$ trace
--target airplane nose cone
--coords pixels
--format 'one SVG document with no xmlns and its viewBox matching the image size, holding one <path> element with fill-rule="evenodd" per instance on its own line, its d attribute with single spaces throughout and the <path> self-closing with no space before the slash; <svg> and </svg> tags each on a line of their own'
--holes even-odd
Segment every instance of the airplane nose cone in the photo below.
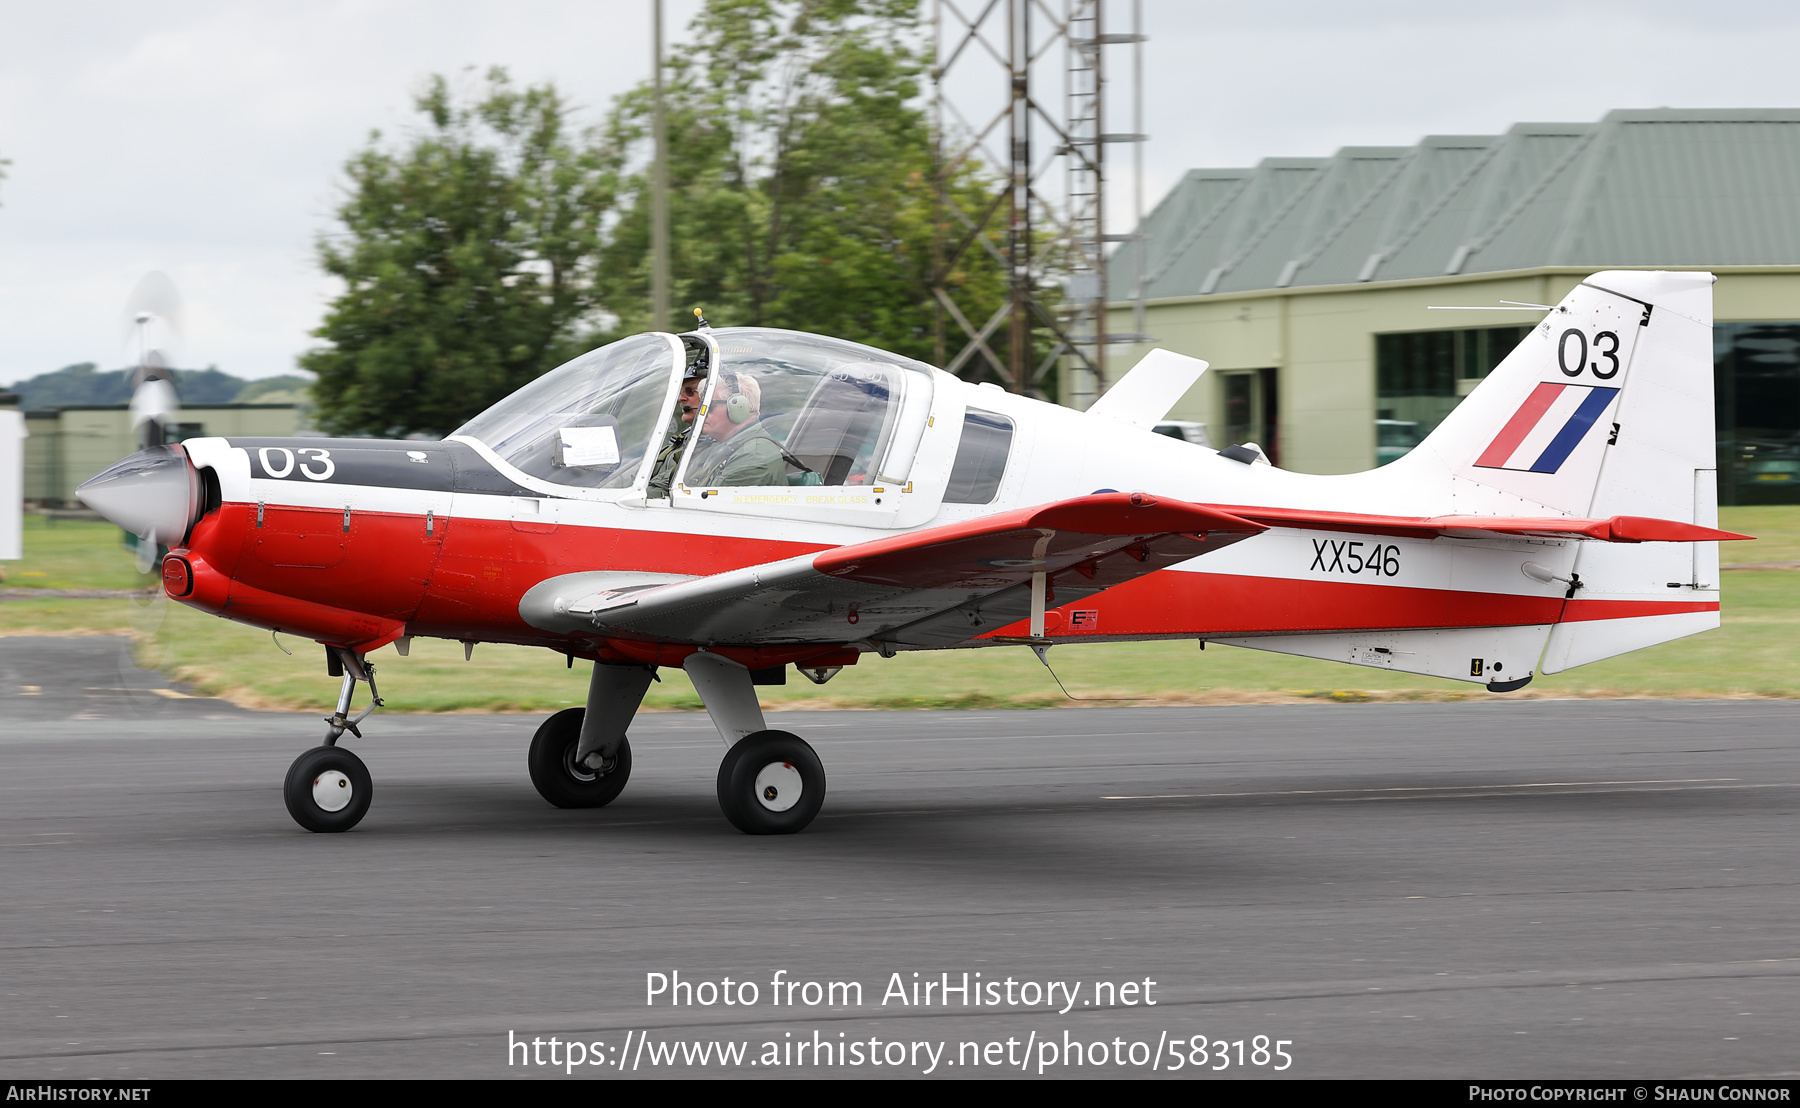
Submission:
<svg viewBox="0 0 1800 1108">
<path fill-rule="evenodd" d="M 183 454 L 168 447 L 140 451 L 78 486 L 77 497 L 108 520 L 142 537 L 154 534 L 161 543 L 176 546 L 187 533 L 198 506 L 199 492 L 197 476 Z"/>
</svg>

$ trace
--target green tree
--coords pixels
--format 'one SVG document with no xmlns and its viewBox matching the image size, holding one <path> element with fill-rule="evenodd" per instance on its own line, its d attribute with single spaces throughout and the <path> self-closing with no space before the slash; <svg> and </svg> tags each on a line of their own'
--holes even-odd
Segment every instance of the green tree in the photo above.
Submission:
<svg viewBox="0 0 1800 1108">
<path fill-rule="evenodd" d="M 648 137 L 652 100 L 647 84 L 621 99 L 606 123 L 604 144 L 620 178 L 621 217 L 604 250 L 604 300 L 627 328 L 686 325 L 686 308 L 703 305 L 713 323 L 783 326 L 854 339 L 927 360 L 934 356 L 931 288 L 933 227 L 932 136 L 919 96 L 925 49 L 914 0 L 710 0 L 693 24 L 694 40 L 673 53 L 665 98 L 670 138 L 672 273 L 679 317 L 671 322 L 648 319 L 649 256 Z M 978 248 L 951 276 L 969 303 L 991 310 L 1004 294 L 1004 272 L 992 256 Z M 973 165 L 955 176 L 953 202 L 975 211 L 997 186 Z"/>
<path fill-rule="evenodd" d="M 378 133 L 347 163 L 348 194 L 336 212 L 343 233 L 322 237 L 317 247 L 321 267 L 345 283 L 315 335 L 326 343 L 302 355 L 300 365 L 318 376 L 314 390 L 322 428 L 337 433 L 442 434 L 581 349 L 597 303 L 593 275 L 603 220 L 612 207 L 613 174 L 590 140 L 570 133 L 566 104 L 551 85 L 516 88 L 502 69 L 492 69 L 474 103 L 463 102 L 443 77 L 433 77 L 414 103 L 426 124 L 394 149 Z"/>
<path fill-rule="evenodd" d="M 374 434 L 443 433 L 568 357 L 625 332 L 690 327 L 696 305 L 715 323 L 780 326 L 850 338 L 927 360 L 934 358 L 933 237 L 961 238 L 961 224 L 935 209 L 930 123 L 920 101 L 924 46 L 915 0 L 709 0 L 691 27 L 692 40 L 671 50 L 667 86 L 675 319 L 649 319 L 649 144 L 652 98 L 648 81 L 620 98 L 595 129 L 578 133 L 553 86 L 517 89 L 496 69 L 473 102 L 457 98 L 444 78 L 433 78 L 415 103 L 426 124 L 395 147 L 377 135 L 346 164 L 349 188 L 337 214 L 343 229 L 318 243 L 320 264 L 344 283 L 300 366 L 315 373 L 318 423 L 329 432 Z M 985 318 L 1004 297 L 1004 269 L 988 249 L 977 247 L 948 276 L 968 314 Z M 951 202 L 969 213 L 984 210 L 999 184 L 969 164 L 954 177 Z"/>
</svg>

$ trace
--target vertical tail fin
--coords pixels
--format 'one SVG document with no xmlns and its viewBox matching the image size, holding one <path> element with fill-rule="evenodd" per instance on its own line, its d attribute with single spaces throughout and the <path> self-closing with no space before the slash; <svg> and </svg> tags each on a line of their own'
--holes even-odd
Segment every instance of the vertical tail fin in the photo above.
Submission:
<svg viewBox="0 0 1800 1108">
<path fill-rule="evenodd" d="M 1534 506 L 1591 518 L 1630 514 L 1716 526 L 1711 273 L 1614 271 L 1595 274 L 1573 290 L 1416 451 L 1419 466 L 1439 466 L 1450 475 L 1457 509 L 1483 514 Z M 1549 673 L 1718 626 L 1717 544 L 1709 543 L 1581 544 L 1573 567 L 1583 583 L 1550 636 L 1542 672 Z"/>
<path fill-rule="evenodd" d="M 1526 502 L 1574 515 L 1638 514 L 1692 520 L 1692 469 L 1713 467 L 1711 319 L 1711 274 L 1613 271 L 1595 274 L 1573 290 L 1415 451 L 1452 473 L 1469 510 L 1493 511 L 1496 504 Z"/>
</svg>

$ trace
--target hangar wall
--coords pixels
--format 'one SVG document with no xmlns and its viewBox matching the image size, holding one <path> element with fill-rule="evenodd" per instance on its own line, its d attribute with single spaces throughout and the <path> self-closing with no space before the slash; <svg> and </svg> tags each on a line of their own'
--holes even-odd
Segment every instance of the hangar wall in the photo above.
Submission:
<svg viewBox="0 0 1800 1108">
<path fill-rule="evenodd" d="M 1424 333 L 1529 326 L 1543 314 L 1536 311 L 1429 311 L 1429 305 L 1497 305 L 1500 299 L 1552 305 L 1585 277 L 1602 269 L 1706 269 L 1720 275 L 1714 299 L 1721 397 L 1732 394 L 1733 373 L 1754 376 L 1739 393 L 1739 415 L 1769 399 L 1783 414 L 1741 435 L 1722 399 L 1720 430 L 1722 500 L 1728 459 L 1800 502 L 1800 109 L 1616 110 L 1597 123 L 1521 123 L 1502 135 L 1427 136 L 1415 147 L 1345 147 L 1330 158 L 1269 158 L 1253 168 L 1191 170 L 1108 260 L 1109 280 L 1117 295 L 1108 323 L 1114 333 L 1137 332 L 1127 297 L 1141 279 L 1147 303 L 1146 329 L 1161 346 L 1210 361 L 1213 367 L 1170 416 L 1205 423 L 1213 444 L 1257 440 L 1286 468 L 1317 473 L 1357 472 L 1398 455 L 1409 422 L 1433 423 L 1463 389 L 1417 404 L 1378 399 L 1378 350 L 1456 353 L 1458 376 L 1465 374 L 1462 340 Z M 1112 348 L 1108 377 L 1116 381 L 1149 347 Z M 1065 366 L 1062 396 L 1092 389 Z M 1436 364 L 1424 375 L 1441 383 L 1450 367 Z M 1408 342 L 1381 341 L 1383 335 L 1421 336 Z M 1791 324 L 1757 331 L 1747 323 Z"/>
<path fill-rule="evenodd" d="M 1510 273 L 1236 293 L 1153 301 L 1149 306 L 1150 331 L 1169 349 L 1206 360 L 1214 367 L 1181 401 L 1169 418 L 1203 422 L 1214 445 L 1231 441 L 1224 414 L 1224 377 L 1235 371 L 1274 368 L 1280 400 L 1280 465 L 1299 471 L 1321 473 L 1355 472 L 1376 465 L 1376 335 L 1534 324 L 1543 314 L 1532 310 L 1464 312 L 1430 311 L 1428 305 L 1497 305 L 1502 300 L 1553 304 L 1599 267 L 1544 267 Z M 1800 320 L 1800 267 L 1720 267 L 1715 292 L 1716 322 L 1788 322 Z M 1151 347 L 1115 352 L 1115 374 L 1121 374 Z M 1115 309 L 1113 326 L 1130 329 L 1129 308 Z"/>
<path fill-rule="evenodd" d="M 23 412 L 30 437 L 25 440 L 23 484 L 23 501 L 39 507 L 79 507 L 74 491 L 79 484 L 135 451 L 139 440 L 132 427 L 127 404 L 106 405 L 69 405 Z M 185 405 L 181 410 L 181 422 L 170 429 L 172 441 L 209 436 L 291 436 L 301 427 L 301 412 L 295 404 L 219 403 Z"/>
</svg>

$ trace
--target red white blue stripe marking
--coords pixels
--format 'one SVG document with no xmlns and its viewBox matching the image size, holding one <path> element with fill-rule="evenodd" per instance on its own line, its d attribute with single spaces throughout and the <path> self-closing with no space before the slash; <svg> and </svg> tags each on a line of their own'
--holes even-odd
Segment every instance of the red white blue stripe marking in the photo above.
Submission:
<svg viewBox="0 0 1800 1108">
<path fill-rule="evenodd" d="M 1546 382 L 1540 383 L 1474 463 L 1479 467 L 1554 474 L 1586 436 L 1617 395 L 1619 388 Z"/>
</svg>

